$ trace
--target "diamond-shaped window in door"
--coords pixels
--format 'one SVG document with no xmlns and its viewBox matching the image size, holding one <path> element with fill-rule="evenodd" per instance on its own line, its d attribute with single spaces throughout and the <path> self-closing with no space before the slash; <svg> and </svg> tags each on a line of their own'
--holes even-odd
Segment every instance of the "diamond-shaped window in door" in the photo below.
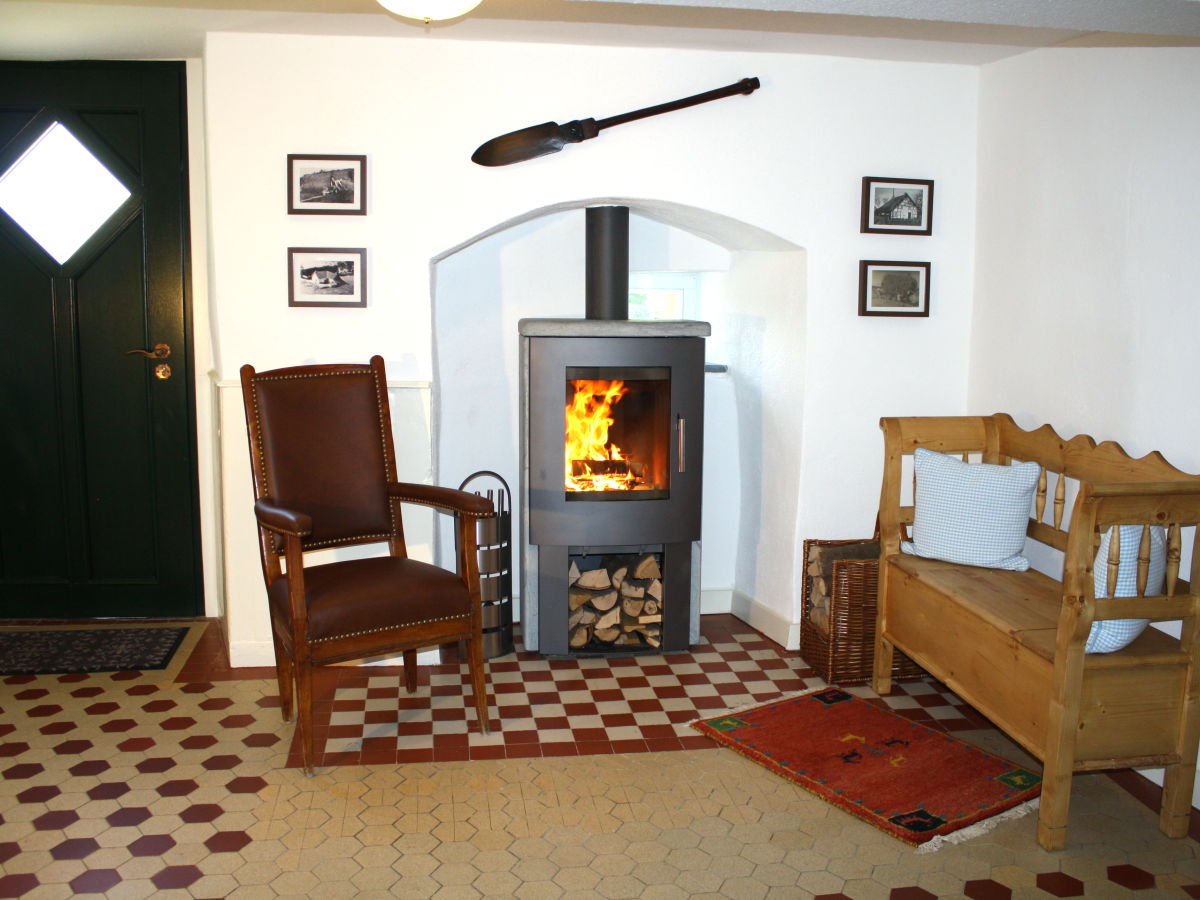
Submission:
<svg viewBox="0 0 1200 900">
<path fill-rule="evenodd" d="M 0 207 L 60 264 L 65 264 L 130 196 L 129 190 L 60 122 L 55 122 L 0 177 Z"/>
</svg>

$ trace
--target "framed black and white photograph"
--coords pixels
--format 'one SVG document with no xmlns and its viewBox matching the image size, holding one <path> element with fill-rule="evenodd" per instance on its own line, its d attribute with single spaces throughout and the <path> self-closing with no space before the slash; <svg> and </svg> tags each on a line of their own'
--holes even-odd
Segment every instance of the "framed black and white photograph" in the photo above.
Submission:
<svg viewBox="0 0 1200 900">
<path fill-rule="evenodd" d="M 861 212 L 861 233 L 923 235 L 932 235 L 933 191 L 935 183 L 931 180 L 872 177 L 863 177 Z"/>
<path fill-rule="evenodd" d="M 860 265 L 859 290 L 859 316 L 902 316 L 925 317 L 929 316 L 929 279 L 931 266 L 929 262 L 861 260 Z"/>
<path fill-rule="evenodd" d="M 292 307 L 366 307 L 366 250 L 362 248 L 288 248 L 288 305 Z"/>
<path fill-rule="evenodd" d="M 287 156 L 288 196 L 288 214 L 365 215 L 367 211 L 366 187 L 367 164 L 365 155 L 337 155 L 291 154 Z"/>
</svg>

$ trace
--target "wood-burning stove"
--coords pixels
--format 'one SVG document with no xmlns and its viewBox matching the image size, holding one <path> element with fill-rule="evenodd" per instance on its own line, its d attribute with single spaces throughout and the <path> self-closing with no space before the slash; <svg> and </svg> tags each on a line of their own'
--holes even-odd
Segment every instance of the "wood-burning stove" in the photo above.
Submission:
<svg viewBox="0 0 1200 900">
<path fill-rule="evenodd" d="M 522 620 L 526 646 L 547 655 L 678 651 L 698 639 L 699 577 L 704 389 L 704 338 L 712 331 L 705 321 L 627 321 L 627 208 L 603 207 L 588 210 L 588 319 L 521 319 L 522 511 Z"/>
</svg>

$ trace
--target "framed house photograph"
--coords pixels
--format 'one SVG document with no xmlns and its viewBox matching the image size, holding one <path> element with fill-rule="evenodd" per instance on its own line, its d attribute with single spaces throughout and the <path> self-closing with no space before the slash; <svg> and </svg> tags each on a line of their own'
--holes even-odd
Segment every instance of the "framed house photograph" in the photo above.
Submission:
<svg viewBox="0 0 1200 900">
<path fill-rule="evenodd" d="M 366 250 L 362 248 L 288 248 L 288 306 L 293 307 L 366 307 Z"/>
<path fill-rule="evenodd" d="M 339 155 L 289 154 L 287 158 L 288 214 L 353 215 L 365 215 L 367 211 L 366 189 L 367 164 L 365 155 Z"/>
<path fill-rule="evenodd" d="M 874 177 L 863 177 L 861 209 L 861 233 L 887 234 L 932 235 L 933 196 L 934 182 L 930 180 Z"/>
<path fill-rule="evenodd" d="M 859 290 L 859 316 L 900 316 L 927 317 L 929 313 L 929 280 L 931 264 L 927 262 L 861 260 L 860 265 Z"/>
</svg>

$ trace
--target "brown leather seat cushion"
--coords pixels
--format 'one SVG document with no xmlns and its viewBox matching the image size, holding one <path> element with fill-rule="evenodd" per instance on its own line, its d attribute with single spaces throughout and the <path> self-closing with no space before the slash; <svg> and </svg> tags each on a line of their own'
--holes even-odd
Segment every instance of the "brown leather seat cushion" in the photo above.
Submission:
<svg viewBox="0 0 1200 900">
<path fill-rule="evenodd" d="M 304 569 L 310 640 L 319 641 L 433 621 L 466 617 L 469 612 L 469 592 L 459 575 L 417 560 L 387 557 L 345 561 L 310 567 Z M 286 578 L 281 576 L 271 584 L 268 593 L 273 613 L 286 623 L 288 604 Z"/>
</svg>

